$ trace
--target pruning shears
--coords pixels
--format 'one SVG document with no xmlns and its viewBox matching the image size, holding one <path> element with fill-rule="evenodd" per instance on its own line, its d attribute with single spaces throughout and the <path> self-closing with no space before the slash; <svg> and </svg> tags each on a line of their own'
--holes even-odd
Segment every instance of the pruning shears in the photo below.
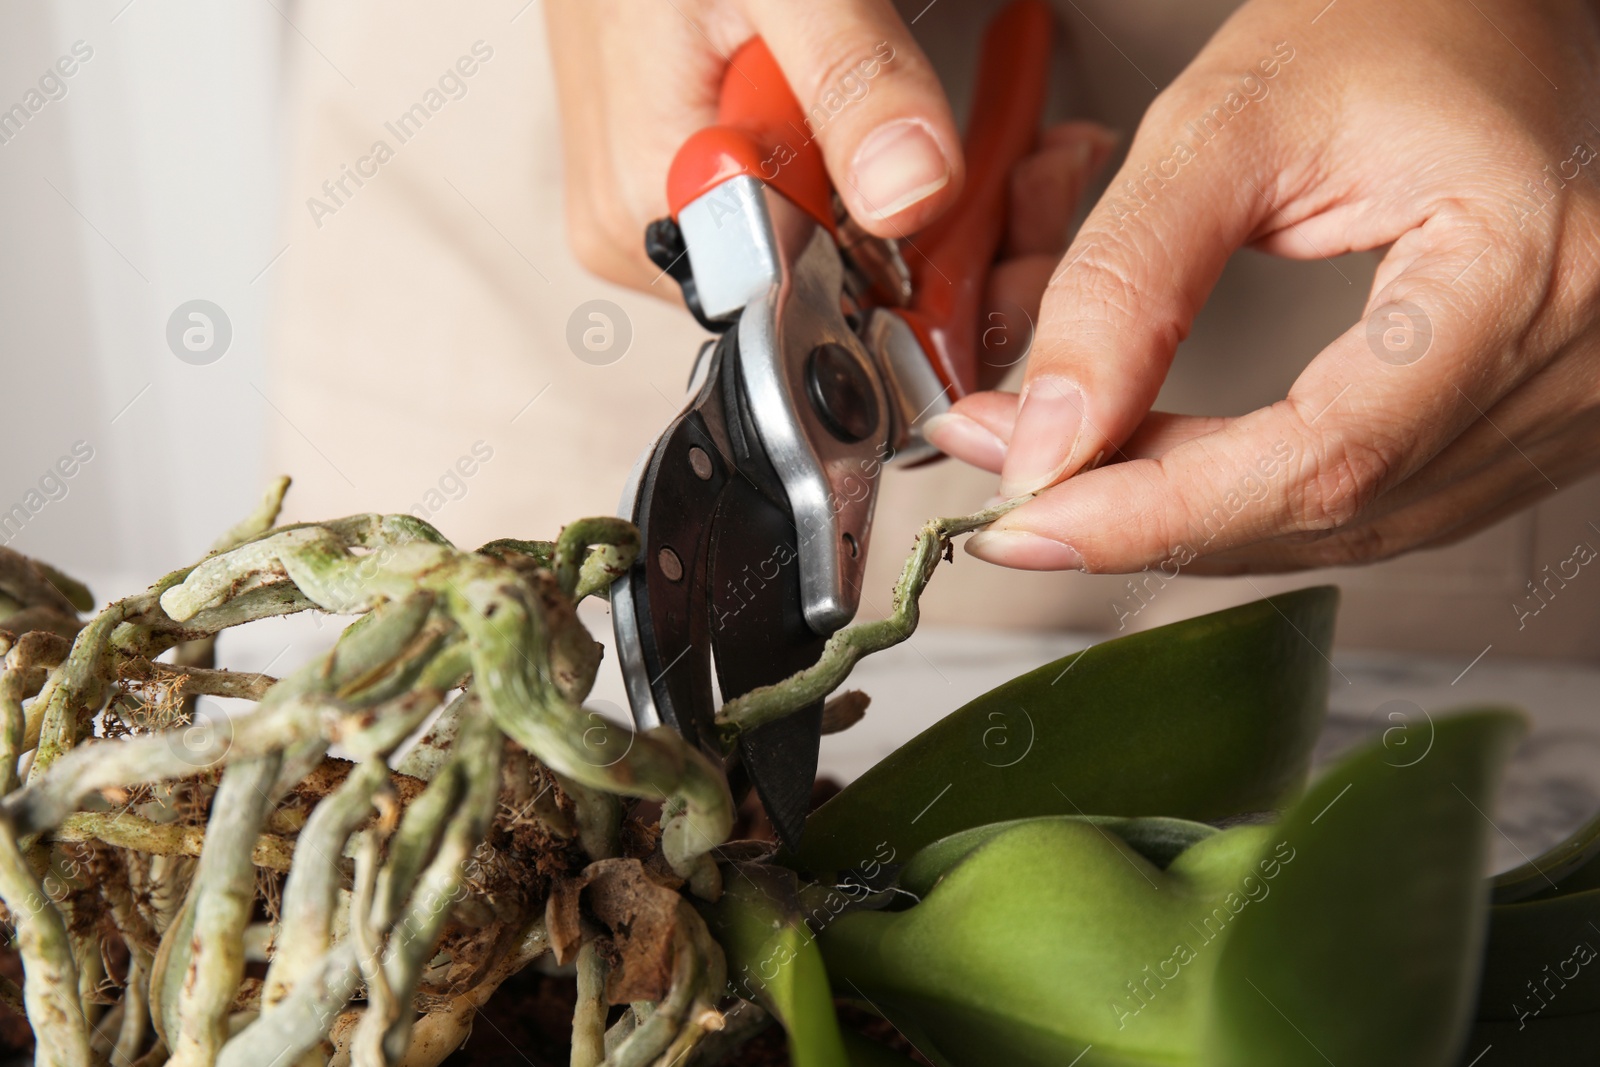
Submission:
<svg viewBox="0 0 1600 1067">
<path fill-rule="evenodd" d="M 884 465 L 922 463 L 939 455 L 920 435 L 925 421 L 977 387 L 978 315 L 985 277 L 1003 236 L 1010 170 L 1035 144 L 1050 62 L 1052 18 L 1043 0 L 1016 0 L 992 21 L 985 37 L 965 148 L 969 174 L 958 200 L 936 226 L 898 242 L 860 230 L 841 207 L 801 108 L 764 41 L 754 38 L 733 55 L 721 88 L 718 123 L 689 137 L 675 156 L 668 178 L 669 217 L 650 224 L 645 241 L 652 260 L 679 283 L 690 311 L 711 332 L 693 368 L 686 405 L 638 461 L 625 490 L 621 510 L 642 536 L 638 562 L 610 591 L 616 637 L 633 718 L 642 730 L 668 725 L 710 754 L 723 758 L 713 722 L 719 702 L 780 680 L 816 662 L 828 637 L 857 614 L 879 479 Z M 792 848 L 801 836 L 817 765 L 823 709 L 819 703 L 743 734 L 727 763 L 735 788 L 753 784 L 782 840 Z"/>
</svg>

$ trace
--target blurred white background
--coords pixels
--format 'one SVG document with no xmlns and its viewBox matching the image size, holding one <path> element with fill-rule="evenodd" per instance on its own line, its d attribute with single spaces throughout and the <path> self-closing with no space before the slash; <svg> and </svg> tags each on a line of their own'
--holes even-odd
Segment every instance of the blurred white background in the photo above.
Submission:
<svg viewBox="0 0 1600 1067">
<path fill-rule="evenodd" d="M 121 575 L 151 576 L 196 556 L 258 497 L 266 408 L 251 384 L 263 380 L 262 334 L 275 247 L 283 50 L 305 45 L 288 22 L 289 9 L 266 2 L 217 4 L 198 0 L 44 0 L 0 5 L 0 280 L 0 398 L 0 515 L 13 514 L 0 540 L 95 580 L 101 597 Z M 196 366 L 177 359 L 166 340 L 167 321 L 180 303 L 205 299 L 221 307 L 231 323 L 231 343 L 215 362 Z M 81 440 L 94 454 L 70 479 L 49 480 L 53 466 Z M 38 511 L 21 524 L 12 507 Z"/>
</svg>

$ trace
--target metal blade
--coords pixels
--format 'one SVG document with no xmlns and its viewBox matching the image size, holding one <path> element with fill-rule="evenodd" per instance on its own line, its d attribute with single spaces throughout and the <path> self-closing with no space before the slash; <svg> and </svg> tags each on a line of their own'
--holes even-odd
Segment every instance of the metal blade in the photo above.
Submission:
<svg viewBox="0 0 1600 1067">
<path fill-rule="evenodd" d="M 705 457 L 717 454 L 700 413 L 690 412 L 679 419 L 659 441 L 645 471 L 633 520 L 642 534 L 639 560 L 612 594 L 613 611 L 626 684 L 637 725 L 646 729 L 666 723 L 696 746 L 709 747 L 708 731 L 715 708 L 711 681 L 705 592 L 710 581 L 711 517 L 727 479 L 726 464 L 701 460 L 700 468 L 712 467 L 709 478 L 697 477 L 690 453 Z"/>
<path fill-rule="evenodd" d="M 752 482 L 735 477 L 725 489 L 719 513 L 711 563 L 713 609 L 711 635 L 718 680 L 725 700 L 778 681 L 816 662 L 826 641 L 808 628 L 801 607 L 796 533 L 791 515 L 758 491 Z M 797 847 L 809 808 L 819 751 L 822 703 L 818 703 L 742 736 L 739 756 L 782 840 L 791 850 Z"/>
<path fill-rule="evenodd" d="M 666 724 L 709 753 L 715 750 L 708 733 L 716 704 L 711 679 L 707 597 L 712 524 L 719 497 L 731 474 L 718 375 L 718 347 L 703 352 L 691 401 L 640 461 L 625 493 L 622 511 L 640 530 L 642 550 L 633 568 L 612 586 L 611 601 L 619 656 L 635 723 L 643 730 Z"/>
<path fill-rule="evenodd" d="M 710 676 L 712 655 L 723 700 L 781 680 L 815 662 L 826 641 L 806 624 L 802 603 L 796 526 L 784 490 L 748 417 L 740 379 L 737 331 L 728 331 L 706 355 L 695 398 L 665 432 L 638 467 L 624 510 L 640 529 L 642 544 L 638 563 L 613 589 L 612 604 L 620 654 L 636 723 L 643 729 L 665 723 L 710 754 L 717 751 L 711 725 L 717 708 Z M 786 846 L 797 846 L 809 804 L 819 748 L 821 703 L 742 737 L 739 758 Z"/>
</svg>

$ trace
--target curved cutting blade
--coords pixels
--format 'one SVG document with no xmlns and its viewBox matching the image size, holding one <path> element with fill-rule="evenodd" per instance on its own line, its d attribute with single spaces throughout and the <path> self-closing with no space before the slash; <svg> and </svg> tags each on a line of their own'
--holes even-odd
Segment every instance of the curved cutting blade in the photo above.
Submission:
<svg viewBox="0 0 1600 1067">
<path fill-rule="evenodd" d="M 645 729 L 665 723 L 710 754 L 716 753 L 713 721 L 717 706 L 711 675 L 712 655 L 723 700 L 781 680 L 816 661 L 826 641 L 805 623 L 798 560 L 799 536 L 783 490 L 743 410 L 735 330 L 729 330 L 703 358 L 696 396 L 642 459 L 623 509 L 641 532 L 639 561 L 612 589 L 613 613 L 620 655 L 636 724 Z M 786 846 L 798 844 L 815 776 L 820 736 L 821 703 L 748 733 L 740 741 L 739 758 Z"/>
</svg>

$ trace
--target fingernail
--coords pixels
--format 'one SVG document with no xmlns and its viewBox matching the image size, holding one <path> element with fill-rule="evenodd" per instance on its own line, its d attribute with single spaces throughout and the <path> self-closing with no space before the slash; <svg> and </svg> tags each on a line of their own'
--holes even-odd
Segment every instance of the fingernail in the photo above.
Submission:
<svg viewBox="0 0 1600 1067">
<path fill-rule="evenodd" d="M 868 217 L 876 219 L 889 218 L 933 194 L 950 182 L 950 166 L 931 134 L 920 121 L 905 119 L 889 123 L 870 134 L 858 149 L 852 165 L 852 184 L 866 206 Z"/>
<path fill-rule="evenodd" d="M 942 451 L 975 466 L 997 468 L 1003 464 L 1007 448 L 1000 438 L 977 422 L 961 414 L 950 412 L 936 415 L 928 419 L 923 427 L 924 437 Z"/>
<path fill-rule="evenodd" d="M 1082 429 L 1084 397 L 1075 383 L 1063 378 L 1041 377 L 1027 383 L 1002 474 L 1001 493 L 1007 496 L 1018 496 L 1037 491 L 1054 483 L 1066 471 Z"/>
<path fill-rule="evenodd" d="M 985 530 L 976 534 L 967 541 L 966 550 L 969 554 L 994 564 L 1020 569 L 1039 570 L 1084 570 L 1084 564 L 1078 552 L 1068 544 L 1027 531 L 1017 530 Z"/>
</svg>

